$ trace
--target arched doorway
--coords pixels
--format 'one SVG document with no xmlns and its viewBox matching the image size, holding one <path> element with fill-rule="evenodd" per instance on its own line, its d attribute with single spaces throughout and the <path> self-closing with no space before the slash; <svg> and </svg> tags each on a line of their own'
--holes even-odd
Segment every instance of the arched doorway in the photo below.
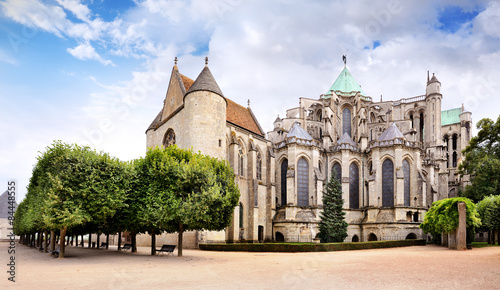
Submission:
<svg viewBox="0 0 500 290">
<path fill-rule="evenodd" d="M 258 227 L 258 239 L 259 243 L 262 243 L 264 240 L 264 227 L 260 225 Z"/>
<path fill-rule="evenodd" d="M 378 240 L 377 236 L 373 233 L 369 233 L 371 234 L 368 236 L 368 241 L 376 241 Z"/>
<path fill-rule="evenodd" d="M 284 242 L 284 235 L 280 232 L 276 232 L 275 235 L 275 241 L 278 242 Z"/>
<path fill-rule="evenodd" d="M 352 238 L 352 242 L 359 242 L 359 237 L 356 235 L 355 234 Z"/>
<path fill-rule="evenodd" d="M 417 239 L 417 235 L 415 233 L 411 233 L 407 235 L 406 238 L 407 240 L 412 239 Z"/>
</svg>

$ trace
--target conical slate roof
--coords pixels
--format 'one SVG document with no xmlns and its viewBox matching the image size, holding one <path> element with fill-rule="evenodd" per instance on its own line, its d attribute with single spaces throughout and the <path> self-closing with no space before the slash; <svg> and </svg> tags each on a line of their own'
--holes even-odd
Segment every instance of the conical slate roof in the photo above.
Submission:
<svg viewBox="0 0 500 290">
<path fill-rule="evenodd" d="M 300 126 L 298 122 L 296 122 L 292 127 L 292 128 L 289 133 L 288 132 L 287 138 L 294 137 L 305 140 L 313 140 L 313 137 L 304 129 Z"/>
<path fill-rule="evenodd" d="M 225 97 L 224 96 L 215 80 L 208 67 L 206 66 L 191 86 L 186 94 L 186 95 L 192 92 L 197 91 L 209 91 L 217 94 L 223 97 Z"/>
<path fill-rule="evenodd" d="M 361 95 L 365 95 L 360 86 L 355 80 L 347 68 L 344 68 L 336 80 L 327 93 L 328 95 L 331 91 L 338 92 L 348 93 L 355 92 L 360 92 Z"/>
<path fill-rule="evenodd" d="M 349 133 L 344 133 L 341 137 L 337 142 L 339 145 L 342 144 L 348 144 L 352 146 L 357 146 L 357 145 L 348 134 Z"/>
<path fill-rule="evenodd" d="M 392 123 L 379 137 L 378 140 L 381 141 L 385 141 L 392 140 L 396 138 L 404 138 L 404 136 L 395 124 L 396 123 Z"/>
</svg>

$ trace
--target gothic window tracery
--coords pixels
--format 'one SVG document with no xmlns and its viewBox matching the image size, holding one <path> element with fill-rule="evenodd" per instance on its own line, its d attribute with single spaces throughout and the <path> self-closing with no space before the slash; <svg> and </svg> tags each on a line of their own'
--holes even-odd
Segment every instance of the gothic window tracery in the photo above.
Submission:
<svg viewBox="0 0 500 290">
<path fill-rule="evenodd" d="M 387 159 L 383 162 L 382 169 L 382 207 L 394 207 L 394 166 L 392 160 Z"/>
<path fill-rule="evenodd" d="M 411 181 L 410 172 L 411 174 L 410 164 L 407 159 L 404 159 L 403 162 L 403 166 L 404 182 L 404 205 L 406 206 L 410 206 L 410 189 Z"/>
<path fill-rule="evenodd" d="M 332 176 L 334 176 L 339 182 L 340 183 L 342 182 L 341 178 L 342 173 L 340 164 L 337 162 L 336 161 L 332 167 Z"/>
<path fill-rule="evenodd" d="M 349 207 L 352 209 L 358 209 L 359 207 L 359 169 L 356 163 L 352 162 L 350 166 L 349 171 Z"/>
<path fill-rule="evenodd" d="M 261 154 L 258 150 L 256 159 L 256 174 L 257 180 L 262 180 L 262 159 Z"/>
<path fill-rule="evenodd" d="M 351 110 L 347 107 L 346 106 L 343 110 L 342 116 L 343 120 L 342 124 L 343 128 L 342 133 L 343 134 L 347 133 L 350 137 L 352 137 L 351 132 L 351 120 L 352 122 L 351 114 Z"/>
<path fill-rule="evenodd" d="M 165 134 L 163 141 L 163 146 L 166 147 L 171 146 L 169 145 L 174 145 L 176 142 L 175 137 L 175 133 L 173 129 L 169 128 Z"/>
<path fill-rule="evenodd" d="M 297 163 L 297 183 L 298 187 L 297 192 L 297 202 L 298 206 L 309 206 L 309 165 L 305 158 L 300 158 Z"/>
<path fill-rule="evenodd" d="M 284 159 L 281 164 L 281 205 L 286 205 L 287 203 L 287 178 L 288 160 L 286 159 Z"/>
<path fill-rule="evenodd" d="M 243 147 L 239 141 L 238 146 L 238 174 L 239 176 L 243 176 L 244 174 L 244 158 Z"/>
</svg>

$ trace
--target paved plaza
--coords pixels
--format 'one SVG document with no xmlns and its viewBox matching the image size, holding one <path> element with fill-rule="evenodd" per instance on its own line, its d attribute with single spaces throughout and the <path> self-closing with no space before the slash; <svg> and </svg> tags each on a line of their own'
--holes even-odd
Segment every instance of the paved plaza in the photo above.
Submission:
<svg viewBox="0 0 500 290">
<path fill-rule="evenodd" d="M 464 252 L 431 245 L 400 248 L 318 253 L 271 253 L 215 252 L 196 250 L 184 250 L 184 257 L 170 256 L 149 256 L 149 248 L 139 248 L 138 253 L 116 252 L 116 247 L 112 247 L 108 250 L 68 247 L 66 259 L 58 259 L 23 245 L 16 245 L 16 283 L 8 282 L 7 265 L 10 256 L 7 252 L 8 243 L 0 243 L 0 255 L 3 267 L 0 289 L 18 288 L 23 289 L 97 289 L 184 289 L 312 289 L 316 288 L 343 289 L 498 289 L 500 282 L 500 247 L 478 248 Z"/>
</svg>

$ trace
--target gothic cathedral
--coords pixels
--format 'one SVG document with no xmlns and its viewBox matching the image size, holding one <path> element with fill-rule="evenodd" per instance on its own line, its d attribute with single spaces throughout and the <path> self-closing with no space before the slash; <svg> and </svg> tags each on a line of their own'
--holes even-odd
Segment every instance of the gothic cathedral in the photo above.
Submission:
<svg viewBox="0 0 500 290">
<path fill-rule="evenodd" d="M 265 134 L 250 107 L 242 106 L 225 97 L 206 64 L 195 81 L 181 74 L 176 63 L 173 68 L 163 107 L 147 130 L 147 147 L 176 145 L 182 148 L 187 148 L 228 161 L 234 170 L 235 178 L 241 193 L 239 206 L 235 208 L 232 224 L 223 232 L 197 232 L 187 237 L 186 246 L 195 248 L 199 243 L 220 242 L 261 242 L 265 241 L 310 242 L 317 236 L 324 186 L 333 175 L 341 182 L 348 229 L 346 242 L 426 238 L 419 226 L 433 201 L 455 196 L 468 180 L 467 176 L 460 180 L 457 169 L 462 157 L 461 152 L 471 139 L 471 113 L 459 108 L 441 111 L 441 84 L 434 75 L 427 77 L 425 94 L 393 101 L 376 102 L 364 92 L 345 66 L 329 90 L 317 99 L 300 98 L 298 107 L 286 110 L 286 117 L 275 119 L 274 130 Z"/>
</svg>

